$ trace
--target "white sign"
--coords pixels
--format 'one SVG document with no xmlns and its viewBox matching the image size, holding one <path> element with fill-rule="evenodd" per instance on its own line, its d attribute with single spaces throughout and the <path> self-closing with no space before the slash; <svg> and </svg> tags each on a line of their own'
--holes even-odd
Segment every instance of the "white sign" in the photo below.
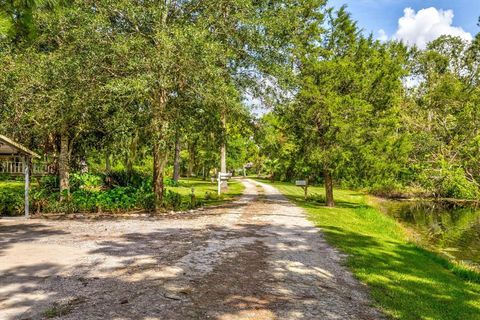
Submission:
<svg viewBox="0 0 480 320">
<path fill-rule="evenodd" d="M 307 181 L 305 180 L 297 180 L 296 182 L 296 186 L 307 186 Z"/>
<path fill-rule="evenodd" d="M 219 173 L 219 176 L 222 177 L 228 177 L 228 178 L 232 177 L 232 173 Z"/>
</svg>

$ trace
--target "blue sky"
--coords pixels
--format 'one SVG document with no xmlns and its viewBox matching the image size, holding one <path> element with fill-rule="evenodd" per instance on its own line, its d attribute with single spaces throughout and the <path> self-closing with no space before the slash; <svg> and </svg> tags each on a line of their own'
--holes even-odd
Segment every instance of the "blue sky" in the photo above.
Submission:
<svg viewBox="0 0 480 320">
<path fill-rule="evenodd" d="M 404 9 L 409 7 L 413 9 L 417 12 L 422 9 L 432 7 L 445 10 L 453 10 L 454 16 L 452 25 L 456 27 L 460 27 L 472 35 L 477 34 L 480 30 L 477 24 L 480 13 L 480 0 L 428 0 L 424 1 L 416 0 L 330 0 L 328 4 L 338 7 L 344 4 L 348 4 L 348 9 L 352 14 L 353 18 L 358 21 L 360 27 L 368 33 L 372 32 L 375 36 L 381 28 L 390 37 L 395 34 L 398 28 L 398 21 L 400 17 L 404 16 Z"/>
</svg>

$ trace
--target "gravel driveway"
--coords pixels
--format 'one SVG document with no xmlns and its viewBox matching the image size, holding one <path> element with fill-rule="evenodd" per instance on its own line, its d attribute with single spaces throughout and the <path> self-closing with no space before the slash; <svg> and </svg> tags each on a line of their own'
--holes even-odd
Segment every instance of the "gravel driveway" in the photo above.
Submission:
<svg viewBox="0 0 480 320">
<path fill-rule="evenodd" d="M 93 221 L 0 220 L 0 319 L 41 319 L 48 318 L 71 319 L 222 319 L 379 319 L 383 317 L 371 305 L 366 289 L 341 265 L 341 256 L 325 242 L 318 230 L 306 219 L 303 211 L 289 202 L 274 187 L 249 180 L 243 180 L 246 187 L 243 198 L 224 206 L 167 218 Z"/>
</svg>

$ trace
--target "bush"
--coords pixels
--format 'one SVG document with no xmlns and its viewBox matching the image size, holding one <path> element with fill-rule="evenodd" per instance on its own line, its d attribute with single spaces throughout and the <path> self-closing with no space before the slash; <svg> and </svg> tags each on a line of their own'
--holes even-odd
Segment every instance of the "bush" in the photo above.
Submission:
<svg viewBox="0 0 480 320">
<path fill-rule="evenodd" d="M 34 196 L 34 205 L 37 210 L 52 213 L 64 213 L 85 212 L 90 213 L 106 211 L 111 212 L 129 211 L 138 208 L 149 210 L 154 209 L 154 197 L 152 192 L 143 192 L 142 189 L 137 189 L 130 187 L 119 187 L 104 191 L 83 189 L 72 192 L 64 201 L 59 201 L 60 195 L 58 192 L 47 196 L 40 192 Z"/>
<path fill-rule="evenodd" d="M 169 190 L 168 189 L 164 196 L 163 202 L 163 206 L 167 209 L 171 209 L 176 210 L 180 209 L 182 202 L 182 197 L 179 193 Z"/>
<path fill-rule="evenodd" d="M 138 188 L 143 185 L 145 181 L 151 180 L 150 176 L 140 171 L 136 170 L 129 171 L 125 170 L 115 170 L 108 173 L 105 177 L 105 183 L 107 186 L 132 187 Z"/>
<path fill-rule="evenodd" d="M 137 203 L 137 190 L 131 187 L 118 187 L 107 191 L 99 193 L 97 200 L 97 204 L 100 209 L 107 210 L 115 210 L 113 211 L 122 210 L 130 210 L 135 208 Z"/>
<path fill-rule="evenodd" d="M 138 209 L 151 210 L 155 208 L 155 197 L 153 192 L 152 179 L 139 172 L 135 172 L 130 176 L 123 170 L 117 170 L 110 176 L 113 185 L 109 189 L 103 184 L 103 180 L 109 178 L 98 174 L 80 174 L 72 173 L 71 178 L 71 194 L 63 194 L 63 201 L 60 201 L 61 195 L 59 191 L 59 179 L 55 176 L 47 176 L 40 178 L 38 186 L 33 187 L 31 193 L 31 210 L 40 213 L 71 213 L 80 212 L 91 213 L 104 211 L 111 212 L 127 211 Z M 196 199 L 194 193 L 182 198 L 181 194 L 167 189 L 162 206 L 168 210 L 179 210 L 183 208 L 193 209 L 203 204 Z M 0 213 L 12 215 L 23 212 L 23 190 L 13 197 L 13 191 L 3 190 L 0 194 Z M 208 200 L 217 200 L 218 196 L 214 193 L 206 195 Z M 172 184 L 171 180 L 165 182 Z M 117 184 L 127 185 L 121 187 Z"/>
<path fill-rule="evenodd" d="M 218 200 L 219 198 L 218 194 L 213 192 L 208 192 L 208 190 L 205 194 L 204 200 L 205 199 L 207 201 L 214 200 Z"/>
<path fill-rule="evenodd" d="M 478 187 L 467 179 L 463 170 L 459 168 L 455 170 L 449 171 L 445 173 L 439 187 L 439 192 L 442 196 L 451 198 L 464 199 L 475 199 L 478 195 Z"/>
<path fill-rule="evenodd" d="M 374 183 L 371 187 L 367 188 L 368 192 L 372 194 L 380 197 L 391 198 L 402 198 L 410 196 L 410 194 L 405 193 L 406 189 L 398 183 L 394 181 L 387 181 L 381 182 Z"/>
<path fill-rule="evenodd" d="M 0 215 L 6 215 L 10 216 L 22 214 L 24 211 L 24 198 L 23 193 L 13 191 L 9 190 L 0 190 Z"/>
<path fill-rule="evenodd" d="M 46 175 L 48 176 L 43 176 L 39 181 L 39 188 L 43 190 L 45 191 L 43 192 L 50 194 L 58 192 L 60 188 L 60 185 L 58 176 L 54 175 Z"/>
<path fill-rule="evenodd" d="M 139 192 L 137 198 L 137 206 L 142 209 L 150 211 L 154 209 L 155 209 L 155 196 L 153 192 Z"/>
<path fill-rule="evenodd" d="M 463 169 L 458 167 L 457 168 L 449 166 L 447 162 L 442 162 L 437 170 L 425 170 L 420 176 L 420 180 L 423 187 L 432 192 L 438 197 L 464 199 L 476 199 L 479 194 L 479 189 L 477 185 L 466 178 L 466 175 Z"/>
<path fill-rule="evenodd" d="M 77 174 L 75 173 L 71 175 L 70 183 L 71 187 L 71 190 L 74 191 L 82 189 L 93 190 L 99 190 L 102 185 L 103 185 L 104 177 L 99 175 L 91 174 L 87 173 L 81 174 Z"/>
</svg>

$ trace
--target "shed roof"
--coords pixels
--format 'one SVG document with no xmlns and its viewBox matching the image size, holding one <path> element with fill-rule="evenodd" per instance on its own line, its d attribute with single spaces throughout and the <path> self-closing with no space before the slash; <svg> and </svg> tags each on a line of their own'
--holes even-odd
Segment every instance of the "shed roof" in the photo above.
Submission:
<svg viewBox="0 0 480 320">
<path fill-rule="evenodd" d="M 12 155 L 21 154 L 30 156 L 36 158 L 40 158 L 40 156 L 36 153 L 32 151 L 18 143 L 0 134 L 0 155 Z"/>
</svg>

